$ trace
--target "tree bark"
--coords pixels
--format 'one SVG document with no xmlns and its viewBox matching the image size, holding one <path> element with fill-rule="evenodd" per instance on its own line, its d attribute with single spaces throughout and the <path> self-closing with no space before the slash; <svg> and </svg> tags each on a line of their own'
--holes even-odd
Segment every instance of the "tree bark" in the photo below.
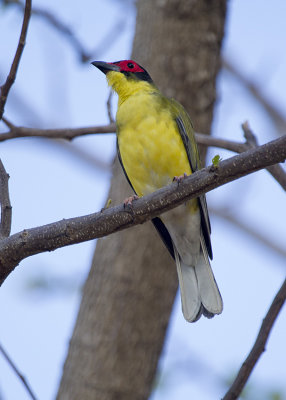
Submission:
<svg viewBox="0 0 286 400">
<path fill-rule="evenodd" d="M 59 400 L 130 400 L 146 400 L 151 391 L 177 287 L 176 267 L 150 222 L 141 226 L 118 233 L 98 241 L 90 273 L 84 287 L 81 305 L 69 349 L 57 398 Z M 215 97 L 215 82 L 220 62 L 220 51 L 224 28 L 226 9 L 226 0 L 203 0 L 199 1 L 169 0 L 139 0 L 138 11 L 132 57 L 146 68 L 159 88 L 168 96 L 174 97 L 184 105 L 192 117 L 196 130 L 203 132 L 210 132 Z M 127 184 L 120 167 L 116 160 L 109 195 L 113 203 L 121 202 L 131 191 Z"/>
</svg>

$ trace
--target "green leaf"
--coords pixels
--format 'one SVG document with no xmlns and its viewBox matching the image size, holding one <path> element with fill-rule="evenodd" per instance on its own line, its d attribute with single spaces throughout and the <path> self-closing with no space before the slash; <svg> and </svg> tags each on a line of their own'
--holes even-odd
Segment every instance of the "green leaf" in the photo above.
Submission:
<svg viewBox="0 0 286 400">
<path fill-rule="evenodd" d="M 215 155 L 212 159 L 212 163 L 214 167 L 218 167 L 219 162 L 223 160 L 222 159 L 219 155 Z"/>
</svg>

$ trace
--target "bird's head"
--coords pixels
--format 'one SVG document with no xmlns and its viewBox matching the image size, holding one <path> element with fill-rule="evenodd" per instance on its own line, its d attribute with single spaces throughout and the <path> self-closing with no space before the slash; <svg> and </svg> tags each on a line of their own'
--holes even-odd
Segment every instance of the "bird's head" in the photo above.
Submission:
<svg viewBox="0 0 286 400">
<path fill-rule="evenodd" d="M 128 97 L 133 94 L 139 91 L 154 91 L 155 87 L 151 78 L 147 71 L 137 63 L 132 60 L 123 60 L 110 63 L 110 62 L 95 61 L 91 63 L 105 74 L 109 85 L 116 91 L 119 96 L 120 101 L 124 101 Z"/>
</svg>

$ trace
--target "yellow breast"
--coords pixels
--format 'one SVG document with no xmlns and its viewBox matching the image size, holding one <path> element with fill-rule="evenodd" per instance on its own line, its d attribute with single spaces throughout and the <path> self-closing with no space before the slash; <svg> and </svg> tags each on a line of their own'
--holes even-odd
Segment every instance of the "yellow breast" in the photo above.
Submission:
<svg viewBox="0 0 286 400">
<path fill-rule="evenodd" d="M 191 174 L 191 169 L 184 146 L 175 121 L 166 107 L 162 107 L 160 100 L 156 95 L 148 93 L 137 93 L 127 99 L 119 105 L 117 114 L 118 136 L 118 140 L 119 148 L 124 168 L 129 179 L 134 189 L 139 196 L 145 195 L 172 182 L 173 177 L 185 174 Z"/>
</svg>

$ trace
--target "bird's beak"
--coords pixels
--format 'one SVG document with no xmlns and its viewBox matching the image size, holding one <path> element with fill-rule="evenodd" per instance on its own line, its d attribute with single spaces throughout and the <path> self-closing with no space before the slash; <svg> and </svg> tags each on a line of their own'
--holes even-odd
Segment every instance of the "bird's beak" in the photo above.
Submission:
<svg viewBox="0 0 286 400">
<path fill-rule="evenodd" d="M 106 74 L 111 71 L 121 72 L 120 71 L 120 67 L 118 65 L 110 63 L 99 61 L 95 61 L 91 63 L 93 65 L 103 72 L 105 74 Z"/>
</svg>

